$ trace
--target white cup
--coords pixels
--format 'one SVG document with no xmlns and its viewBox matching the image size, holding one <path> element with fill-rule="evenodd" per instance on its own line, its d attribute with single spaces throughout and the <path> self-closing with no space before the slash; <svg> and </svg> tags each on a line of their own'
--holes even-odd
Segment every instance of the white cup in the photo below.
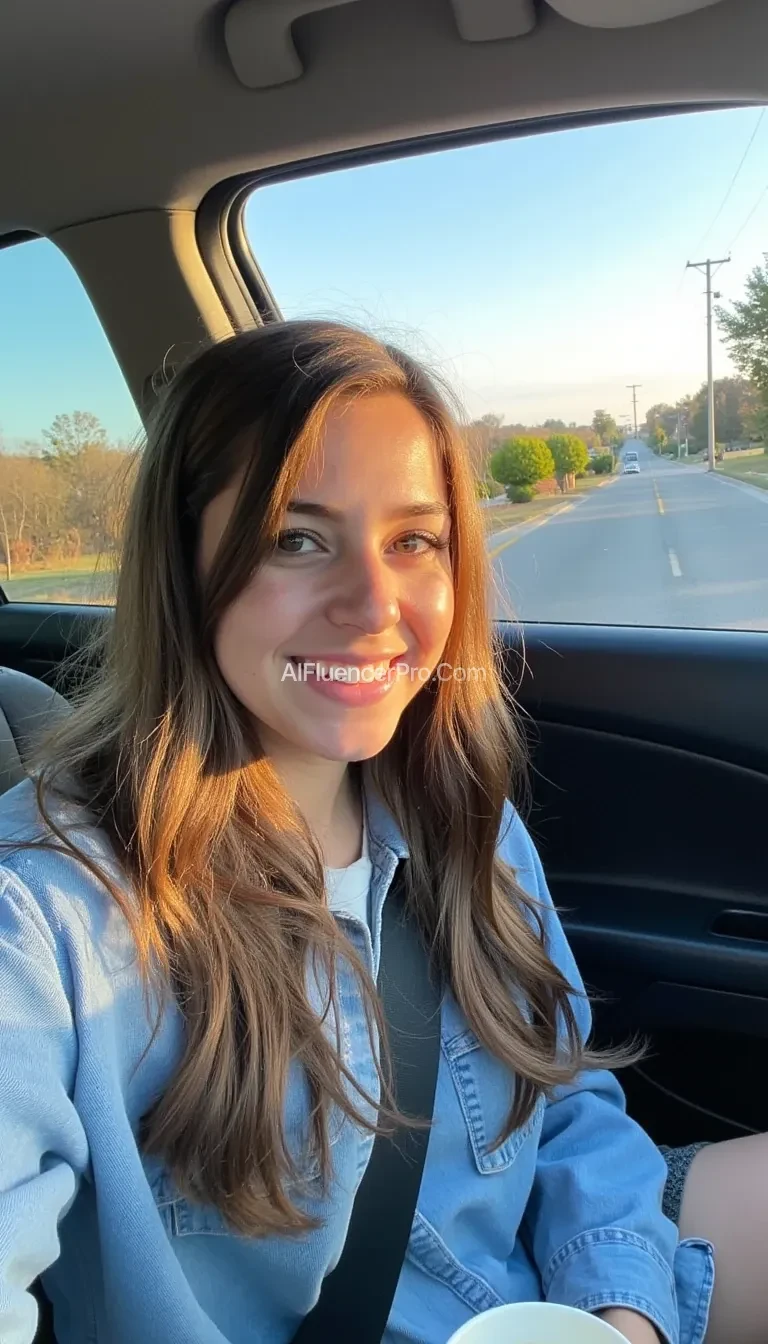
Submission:
<svg viewBox="0 0 768 1344">
<path fill-rule="evenodd" d="M 453 1334 L 447 1344 L 626 1344 L 626 1338 L 600 1318 L 571 1307 L 550 1303 L 534 1302 L 504 1305 L 479 1314 Z"/>
</svg>

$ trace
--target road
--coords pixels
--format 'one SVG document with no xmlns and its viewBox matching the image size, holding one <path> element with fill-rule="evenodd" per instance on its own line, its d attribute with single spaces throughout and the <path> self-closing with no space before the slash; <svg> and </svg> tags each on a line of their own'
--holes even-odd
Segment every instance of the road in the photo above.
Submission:
<svg viewBox="0 0 768 1344">
<path fill-rule="evenodd" d="M 490 550 L 510 541 L 493 559 L 496 618 L 547 622 L 590 623 L 768 630 L 768 491 L 748 490 L 698 466 L 687 466 L 656 457 L 643 443 L 636 443 L 641 474 L 618 477 L 533 528 L 499 534 Z"/>
</svg>

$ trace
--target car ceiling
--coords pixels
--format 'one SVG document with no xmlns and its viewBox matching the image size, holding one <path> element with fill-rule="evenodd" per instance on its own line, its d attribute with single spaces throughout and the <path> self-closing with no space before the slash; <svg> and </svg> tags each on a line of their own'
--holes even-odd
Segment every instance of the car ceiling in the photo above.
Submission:
<svg viewBox="0 0 768 1344">
<path fill-rule="evenodd" d="M 50 235 L 69 225 L 142 210 L 194 210 L 210 187 L 231 175 L 353 148 L 369 148 L 423 135 L 603 109 L 768 101 L 768 5 L 762 0 L 443 0 L 237 0 L 230 6 L 197 0 L 106 0 L 5 0 L 0 21 L 0 111 L 5 132 L 0 147 L 0 234 L 22 229 Z"/>
</svg>

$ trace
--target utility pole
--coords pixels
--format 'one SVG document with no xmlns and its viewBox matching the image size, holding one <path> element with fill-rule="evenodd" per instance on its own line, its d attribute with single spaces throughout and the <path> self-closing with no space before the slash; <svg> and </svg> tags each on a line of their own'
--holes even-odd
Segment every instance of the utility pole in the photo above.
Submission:
<svg viewBox="0 0 768 1344">
<path fill-rule="evenodd" d="M 715 471 L 715 426 L 712 343 L 712 300 L 713 296 L 711 284 L 713 266 L 721 266 L 730 262 L 730 257 L 723 259 L 711 259 L 698 263 L 687 263 L 687 267 L 699 270 L 706 274 L 707 324 L 707 358 L 708 412 L 707 416 L 708 430 L 708 471 Z M 714 297 L 719 298 L 721 294 L 715 293 Z"/>
<path fill-rule="evenodd" d="M 638 432 L 637 409 L 637 389 L 643 385 L 638 384 L 627 385 L 627 387 L 633 391 L 633 403 L 634 425 L 635 438 L 637 438 Z"/>
</svg>

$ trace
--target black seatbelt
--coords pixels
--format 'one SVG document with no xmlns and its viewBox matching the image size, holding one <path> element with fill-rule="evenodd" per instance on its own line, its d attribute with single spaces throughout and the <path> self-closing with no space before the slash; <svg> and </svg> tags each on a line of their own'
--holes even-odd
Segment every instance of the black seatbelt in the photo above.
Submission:
<svg viewBox="0 0 768 1344">
<path fill-rule="evenodd" d="M 417 1202 L 429 1138 L 428 1128 L 401 1128 L 391 1137 L 377 1136 L 354 1202 L 349 1229 L 339 1263 L 324 1281 L 317 1304 L 304 1319 L 292 1344 L 381 1344 L 401 1272 Z M 406 915 L 402 864 L 383 905 L 378 988 L 389 1033 L 394 1098 L 400 1110 L 408 1116 L 432 1120 L 440 1050 L 440 993 L 431 976 L 428 955 L 416 925 Z"/>
</svg>

